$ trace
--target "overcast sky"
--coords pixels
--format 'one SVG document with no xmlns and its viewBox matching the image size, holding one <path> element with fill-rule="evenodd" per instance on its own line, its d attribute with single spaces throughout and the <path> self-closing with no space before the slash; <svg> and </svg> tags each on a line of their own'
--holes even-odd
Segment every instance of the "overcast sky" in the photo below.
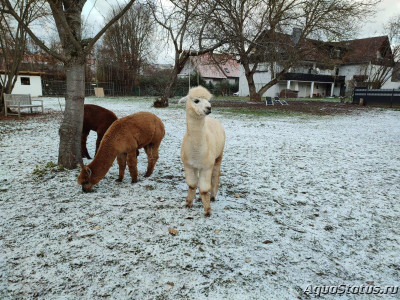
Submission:
<svg viewBox="0 0 400 300">
<path fill-rule="evenodd" d="M 359 35 L 353 38 L 363 38 L 377 36 L 386 34 L 384 26 L 390 18 L 400 14 L 400 0 L 383 0 L 376 8 L 376 15 L 368 20 L 363 21 L 360 27 Z M 126 1 L 104 0 L 88 0 L 84 8 L 83 15 L 84 13 L 84 21 L 89 13 L 88 24 L 90 24 L 88 34 L 93 34 L 103 22 L 104 18 L 111 11 L 110 7 L 110 3 L 126 3 Z M 159 63 L 172 63 L 172 53 L 167 53 L 172 51 L 172 49 L 166 50 L 164 47 L 164 51 L 160 51 L 159 57 L 155 60 Z M 95 2 L 95 7 L 92 6 Z"/>
<path fill-rule="evenodd" d="M 384 24 L 387 23 L 390 18 L 400 14 L 400 0 L 382 0 L 382 2 L 378 5 L 376 9 L 376 13 L 375 17 L 367 21 L 360 31 L 360 38 L 376 36 L 385 35 Z"/>
</svg>

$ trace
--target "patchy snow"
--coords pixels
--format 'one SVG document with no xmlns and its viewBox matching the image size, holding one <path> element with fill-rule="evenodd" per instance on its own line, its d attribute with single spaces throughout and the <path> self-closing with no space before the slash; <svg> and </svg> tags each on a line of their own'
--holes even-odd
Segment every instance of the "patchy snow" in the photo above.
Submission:
<svg viewBox="0 0 400 300">
<path fill-rule="evenodd" d="M 213 115 L 220 119 L 226 131 L 227 139 L 222 166 L 221 185 L 217 201 L 212 204 L 212 216 L 205 219 L 201 202 L 196 202 L 192 210 L 184 207 L 187 189 L 179 153 L 185 127 L 185 113 L 181 107 L 174 105 L 167 109 L 151 109 L 151 100 L 89 98 L 86 103 L 95 103 L 112 110 L 120 117 L 139 111 L 149 111 L 159 115 L 166 127 L 166 135 L 160 147 L 160 158 L 151 178 L 143 178 L 147 161 L 142 150 L 139 159 L 139 182 L 131 185 L 128 171 L 123 183 L 117 183 L 118 169 L 116 162 L 105 177 L 95 188 L 95 193 L 84 194 L 76 182 L 78 170 L 53 172 L 46 168 L 41 176 L 33 174 L 35 168 L 41 170 L 50 161 L 57 162 L 60 114 L 30 119 L 3 121 L 0 128 L 0 299 L 26 299 L 36 297 L 40 299 L 156 299 L 286 299 L 305 298 L 302 291 L 309 285 L 363 285 L 372 280 L 376 286 L 399 285 L 400 275 L 400 111 L 375 110 L 355 115 L 305 118 L 295 117 L 266 118 L 220 112 Z M 43 98 L 45 107 L 53 111 L 60 111 L 61 98 Z M 94 153 L 96 135 L 91 132 L 88 142 L 89 153 Z M 167 232 L 174 227 L 179 233 L 175 237 Z M 353 299 L 350 294 L 341 299 Z"/>
</svg>

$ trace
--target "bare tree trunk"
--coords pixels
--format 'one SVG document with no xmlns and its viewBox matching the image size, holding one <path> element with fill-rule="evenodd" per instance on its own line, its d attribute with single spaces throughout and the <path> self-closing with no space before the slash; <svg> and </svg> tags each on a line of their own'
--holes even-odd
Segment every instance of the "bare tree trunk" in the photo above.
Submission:
<svg viewBox="0 0 400 300">
<path fill-rule="evenodd" d="M 85 64 L 78 59 L 73 59 L 66 67 L 67 84 L 66 97 L 65 96 L 66 103 L 63 121 L 59 129 L 60 141 L 59 149 L 58 164 L 62 165 L 67 168 L 71 169 L 76 168 L 77 163 L 82 163 L 81 148 L 81 136 L 83 124 L 84 101 L 85 91 Z"/>
<path fill-rule="evenodd" d="M 178 64 L 180 63 L 175 63 L 174 69 L 172 70 L 170 79 L 167 86 L 164 91 L 162 97 L 157 98 L 154 103 L 154 107 L 168 107 L 169 105 L 168 99 L 176 94 L 175 93 L 177 82 L 177 76 L 183 68 Z"/>
<path fill-rule="evenodd" d="M 253 78 L 253 74 L 249 75 L 246 74 L 246 76 L 248 83 L 249 91 L 250 101 L 255 102 L 260 102 L 261 100 L 261 94 L 257 93 L 256 87 Z"/>
<path fill-rule="evenodd" d="M 175 67 L 172 72 L 170 80 L 163 94 L 163 97 L 168 99 L 169 98 L 174 96 L 177 83 L 177 76 L 179 72 L 178 73 L 177 67 Z"/>
</svg>

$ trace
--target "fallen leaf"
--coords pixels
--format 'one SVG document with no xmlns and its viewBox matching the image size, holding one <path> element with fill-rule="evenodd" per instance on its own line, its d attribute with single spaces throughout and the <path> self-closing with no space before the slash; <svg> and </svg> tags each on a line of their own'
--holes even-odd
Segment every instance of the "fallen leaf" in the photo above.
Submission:
<svg viewBox="0 0 400 300">
<path fill-rule="evenodd" d="M 171 235 L 175 235 L 174 236 L 178 234 L 178 230 L 177 230 L 173 228 L 169 228 L 168 231 Z"/>
<path fill-rule="evenodd" d="M 215 230 L 215 234 L 219 234 L 220 232 L 220 230 Z"/>
<path fill-rule="evenodd" d="M 267 244 L 274 243 L 270 240 L 266 240 L 262 243 Z"/>
<path fill-rule="evenodd" d="M 373 285 L 374 285 L 374 281 L 366 281 L 366 284 Z"/>
<path fill-rule="evenodd" d="M 233 196 L 236 198 L 240 198 L 241 196 L 241 194 L 239 193 L 237 193 Z"/>
<path fill-rule="evenodd" d="M 246 258 L 245 262 L 246 260 L 246 263 L 250 263 L 251 261 L 251 259 L 250 258 Z"/>
<path fill-rule="evenodd" d="M 174 282 L 167 282 L 168 285 L 173 286 L 174 286 Z"/>
<path fill-rule="evenodd" d="M 97 225 L 92 228 L 96 230 L 97 230 L 101 227 L 98 225 Z"/>
</svg>

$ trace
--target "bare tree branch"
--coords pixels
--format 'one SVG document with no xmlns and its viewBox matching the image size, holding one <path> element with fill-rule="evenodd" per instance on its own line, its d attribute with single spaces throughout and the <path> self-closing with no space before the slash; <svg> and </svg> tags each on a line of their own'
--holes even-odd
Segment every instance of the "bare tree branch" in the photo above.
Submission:
<svg viewBox="0 0 400 300">
<path fill-rule="evenodd" d="M 117 21 L 118 21 L 121 16 L 123 16 L 126 11 L 132 6 L 135 1 L 136 0 L 130 0 L 128 4 L 117 14 L 94 36 L 90 41 L 86 47 L 85 49 L 85 53 L 90 53 L 90 52 L 94 45 L 108 29 L 109 28 Z"/>
</svg>

